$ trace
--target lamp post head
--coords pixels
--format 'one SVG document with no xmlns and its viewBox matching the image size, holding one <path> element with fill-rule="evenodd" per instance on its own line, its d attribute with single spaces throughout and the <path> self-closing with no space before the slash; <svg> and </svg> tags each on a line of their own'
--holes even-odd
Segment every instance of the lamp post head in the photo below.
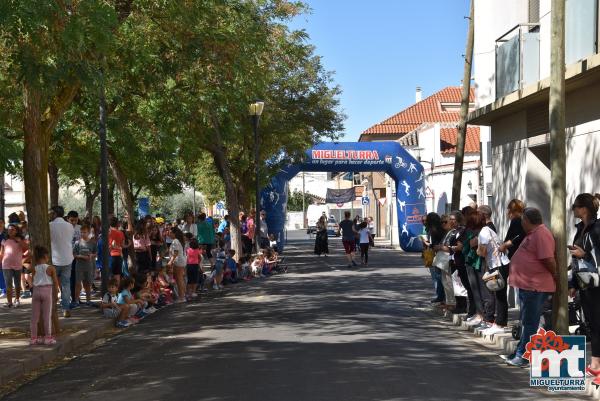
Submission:
<svg viewBox="0 0 600 401">
<path fill-rule="evenodd" d="M 264 108 L 264 102 L 260 101 L 258 101 L 249 105 L 249 115 L 254 116 L 261 116 L 262 113 Z"/>
</svg>

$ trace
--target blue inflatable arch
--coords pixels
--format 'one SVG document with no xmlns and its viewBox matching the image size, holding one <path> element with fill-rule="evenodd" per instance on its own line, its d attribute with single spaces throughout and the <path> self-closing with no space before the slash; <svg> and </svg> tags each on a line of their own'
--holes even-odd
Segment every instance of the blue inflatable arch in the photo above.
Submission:
<svg viewBox="0 0 600 401">
<path fill-rule="evenodd" d="M 301 171 L 338 172 L 358 171 L 362 172 L 377 171 L 385 172 L 395 180 L 399 238 L 401 248 L 406 251 L 417 252 L 422 250 L 422 244 L 418 237 L 422 232 L 422 218 L 426 213 L 424 187 L 425 179 L 422 165 L 416 160 L 397 142 L 387 141 L 383 142 L 355 142 L 321 143 L 306 152 L 306 157 L 303 163 L 290 165 L 280 171 L 261 192 L 261 208 L 266 211 L 269 233 L 274 235 L 281 249 L 283 248 L 287 200 L 287 182 Z"/>
</svg>

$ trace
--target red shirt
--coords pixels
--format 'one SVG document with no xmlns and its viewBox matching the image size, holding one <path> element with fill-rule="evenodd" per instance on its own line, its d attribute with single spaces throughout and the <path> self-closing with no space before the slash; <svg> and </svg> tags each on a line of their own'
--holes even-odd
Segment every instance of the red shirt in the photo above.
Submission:
<svg viewBox="0 0 600 401">
<path fill-rule="evenodd" d="M 537 227 L 528 233 L 511 259 L 510 264 L 509 284 L 514 287 L 525 290 L 541 292 L 553 292 L 557 289 L 553 276 L 542 262 L 543 259 L 555 258 L 555 242 L 551 232 L 542 224 Z"/>
<path fill-rule="evenodd" d="M 124 233 L 117 229 L 111 228 L 109 232 L 108 239 L 109 239 L 108 243 L 109 243 L 110 256 L 122 256 L 122 249 L 125 239 Z"/>
</svg>

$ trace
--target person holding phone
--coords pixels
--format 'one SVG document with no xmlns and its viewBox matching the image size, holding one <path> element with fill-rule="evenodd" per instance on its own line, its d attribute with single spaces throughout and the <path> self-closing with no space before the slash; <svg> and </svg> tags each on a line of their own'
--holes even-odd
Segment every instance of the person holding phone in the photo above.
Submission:
<svg viewBox="0 0 600 401">
<path fill-rule="evenodd" d="M 600 261 L 600 221 L 596 218 L 600 205 L 600 194 L 593 195 L 588 193 L 584 193 L 577 196 L 572 206 L 574 217 L 581 220 L 576 226 L 577 230 L 572 245 L 568 247 L 573 260 L 571 265 L 573 278 L 569 284 L 569 296 L 574 297 L 579 292 L 585 319 L 589 325 L 591 340 L 592 356 L 590 365 L 586 369 L 586 375 L 595 377 L 592 384 L 600 385 L 600 287 L 591 284 L 584 287 L 578 278 L 579 264 L 582 261 L 595 264 L 597 268 Z"/>
</svg>

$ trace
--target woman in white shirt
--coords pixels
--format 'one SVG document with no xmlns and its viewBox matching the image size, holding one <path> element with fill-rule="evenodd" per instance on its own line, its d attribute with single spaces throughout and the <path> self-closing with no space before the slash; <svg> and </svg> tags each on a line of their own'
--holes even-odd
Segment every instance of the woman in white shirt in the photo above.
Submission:
<svg viewBox="0 0 600 401">
<path fill-rule="evenodd" d="M 494 272 L 497 268 L 506 282 L 508 275 L 510 259 L 499 249 L 501 244 L 497 234 L 488 224 L 480 230 L 478 237 L 478 243 L 477 254 L 485 259 L 488 272 Z M 483 331 L 483 335 L 492 335 L 504 332 L 507 325 L 508 315 L 507 286 L 491 294 L 495 299 L 495 309 L 496 315 L 493 325 Z"/>
</svg>

